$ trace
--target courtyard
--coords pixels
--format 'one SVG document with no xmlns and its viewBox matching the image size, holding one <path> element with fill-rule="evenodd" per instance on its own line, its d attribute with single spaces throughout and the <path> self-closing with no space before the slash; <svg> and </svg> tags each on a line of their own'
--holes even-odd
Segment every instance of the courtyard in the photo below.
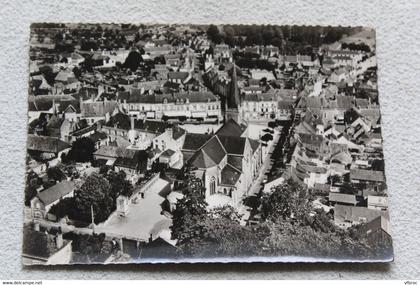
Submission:
<svg viewBox="0 0 420 285">
<path fill-rule="evenodd" d="M 168 185 L 168 182 L 159 178 L 150 189 L 147 190 L 143 199 L 139 194 L 135 202 L 130 202 L 129 209 L 127 216 L 123 217 L 118 216 L 115 211 L 106 222 L 96 227 L 95 231 L 131 239 L 148 241 L 152 234 L 153 239 L 157 238 L 162 231 L 168 231 L 172 223 L 172 220 L 161 214 L 161 204 L 165 199 L 158 194 L 162 189 Z"/>
</svg>

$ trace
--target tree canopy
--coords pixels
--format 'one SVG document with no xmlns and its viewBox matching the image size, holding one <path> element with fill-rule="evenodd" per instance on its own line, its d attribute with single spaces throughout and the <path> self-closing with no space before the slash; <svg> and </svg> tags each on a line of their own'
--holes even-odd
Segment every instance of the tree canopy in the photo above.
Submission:
<svg viewBox="0 0 420 285">
<path fill-rule="evenodd" d="M 93 141 L 89 138 L 87 137 L 83 137 L 79 139 L 78 139 L 74 142 L 73 143 L 71 148 L 65 160 L 69 160 L 79 162 L 88 162 L 93 160 L 93 153 L 95 150 L 95 145 Z"/>
<path fill-rule="evenodd" d="M 229 256 L 233 257 L 248 256 L 279 256 L 298 255 L 303 256 L 343 258 L 354 256 L 371 257 L 383 254 L 388 247 L 378 251 L 378 244 L 373 243 L 358 234 L 356 227 L 345 230 L 338 228 L 332 221 L 331 214 L 321 209 L 314 209 L 312 203 L 312 196 L 307 189 L 290 179 L 270 193 L 262 196 L 260 209 L 261 219 L 259 225 L 241 225 L 241 216 L 230 206 L 207 209 L 203 198 L 201 180 L 191 176 L 183 188 L 184 198 L 178 201 L 173 217 L 172 238 L 177 240 L 178 249 L 182 255 L 198 257 L 222 257 Z"/>
<path fill-rule="evenodd" d="M 89 221 L 91 216 L 91 207 L 93 208 L 94 214 L 95 223 L 99 223 L 105 221 L 112 212 L 113 204 L 114 202 L 111 195 L 111 186 L 109 182 L 103 177 L 100 174 L 92 173 L 86 180 L 81 186 L 81 187 L 75 190 L 75 202 L 80 213 L 84 217 L 84 221 Z"/>
<path fill-rule="evenodd" d="M 143 59 L 140 53 L 136 51 L 130 51 L 130 52 L 125 60 L 124 64 L 123 65 L 124 68 L 128 68 L 133 72 L 137 70 L 143 60 Z"/>
</svg>

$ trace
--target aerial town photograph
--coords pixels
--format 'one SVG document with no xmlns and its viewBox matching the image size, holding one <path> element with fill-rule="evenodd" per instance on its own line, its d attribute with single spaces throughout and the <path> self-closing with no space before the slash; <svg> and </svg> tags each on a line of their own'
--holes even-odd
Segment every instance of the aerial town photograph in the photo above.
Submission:
<svg viewBox="0 0 420 285">
<path fill-rule="evenodd" d="M 394 260 L 388 209 L 388 192 L 385 176 L 376 54 L 375 29 L 360 27 L 248 25 L 106 24 L 36 23 L 31 26 L 28 67 L 28 113 L 25 198 L 22 251 L 22 264 L 27 265 L 204 262 L 343 262 L 354 261 L 389 262 Z"/>
</svg>

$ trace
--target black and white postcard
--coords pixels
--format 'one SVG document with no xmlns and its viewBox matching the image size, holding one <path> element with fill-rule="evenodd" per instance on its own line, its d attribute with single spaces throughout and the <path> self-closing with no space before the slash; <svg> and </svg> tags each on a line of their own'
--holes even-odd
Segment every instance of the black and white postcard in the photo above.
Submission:
<svg viewBox="0 0 420 285">
<path fill-rule="evenodd" d="M 25 212 L 22 260 L 24 265 L 195 262 L 391 262 L 393 256 L 381 130 L 381 118 L 377 71 L 375 31 L 369 28 L 357 27 L 249 25 L 224 25 L 37 23 L 31 26 L 29 47 L 28 130 L 26 168 Z"/>
</svg>

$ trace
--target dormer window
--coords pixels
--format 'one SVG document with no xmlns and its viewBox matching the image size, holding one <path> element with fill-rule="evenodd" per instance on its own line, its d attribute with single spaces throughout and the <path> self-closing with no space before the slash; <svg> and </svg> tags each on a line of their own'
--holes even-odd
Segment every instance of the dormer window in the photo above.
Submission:
<svg viewBox="0 0 420 285">
<path fill-rule="evenodd" d="M 168 103 L 166 97 L 163 102 L 165 104 L 167 104 Z"/>
</svg>

